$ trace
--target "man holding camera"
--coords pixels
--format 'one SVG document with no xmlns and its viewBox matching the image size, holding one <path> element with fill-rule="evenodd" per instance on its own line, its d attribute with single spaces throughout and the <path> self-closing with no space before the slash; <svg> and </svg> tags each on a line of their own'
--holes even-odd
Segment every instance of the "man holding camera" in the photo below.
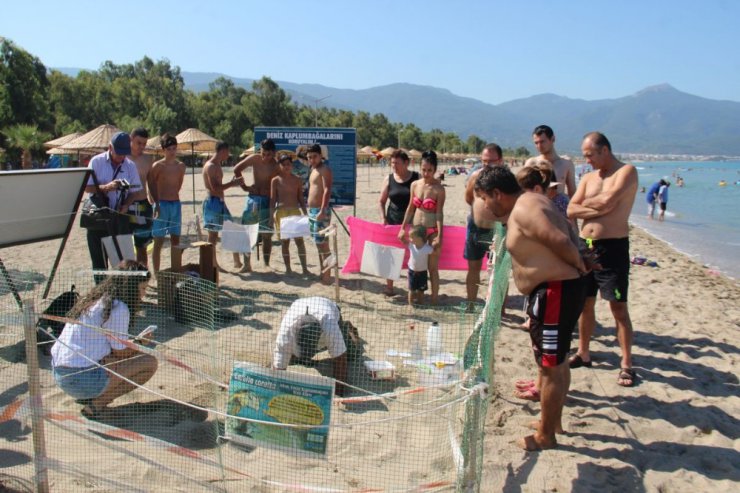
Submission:
<svg viewBox="0 0 740 493">
<path fill-rule="evenodd" d="M 102 238 L 117 234 L 124 234 L 129 232 L 129 222 L 126 213 L 129 207 L 134 201 L 146 198 L 136 166 L 127 156 L 131 153 L 131 145 L 130 136 L 123 132 L 118 132 L 112 136 L 108 151 L 94 156 L 90 161 L 88 166 L 97 179 L 97 187 L 91 174 L 84 191 L 93 195 L 99 190 L 101 194 L 106 195 L 108 207 L 117 212 L 115 218 L 112 222 L 108 231 L 87 230 L 87 242 L 94 270 L 107 270 L 107 258 L 102 243 Z"/>
</svg>

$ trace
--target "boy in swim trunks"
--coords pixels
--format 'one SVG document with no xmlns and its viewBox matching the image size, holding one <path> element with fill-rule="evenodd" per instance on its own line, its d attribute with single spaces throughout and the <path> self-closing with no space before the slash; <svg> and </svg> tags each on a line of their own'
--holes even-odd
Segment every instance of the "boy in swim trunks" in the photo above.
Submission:
<svg viewBox="0 0 740 493">
<path fill-rule="evenodd" d="M 216 154 L 205 163 L 202 174 L 205 188 L 208 192 L 208 197 L 202 203 L 204 227 L 208 232 L 208 242 L 214 245 L 214 266 L 222 270 L 219 266 L 215 247 L 218 242 L 218 235 L 222 228 L 224 220 L 231 220 L 231 216 L 224 200 L 224 193 L 226 189 L 240 185 L 243 181 L 242 177 L 234 176 L 231 181 L 223 184 L 223 171 L 220 164 L 229 158 L 229 144 L 220 141 L 216 145 Z M 234 253 L 235 267 L 240 254 Z"/>
<path fill-rule="evenodd" d="M 269 227 L 276 230 L 280 236 L 280 221 L 285 217 L 307 215 L 302 182 L 298 177 L 292 174 L 293 161 L 289 154 L 280 154 L 278 158 L 279 174 L 272 179 L 270 195 L 270 212 Z M 306 262 L 306 252 L 303 238 L 298 237 L 293 239 L 297 247 L 303 275 L 308 274 Z M 292 273 L 289 248 L 290 239 L 281 239 L 282 254 L 287 273 Z"/>
<path fill-rule="evenodd" d="M 320 262 L 320 278 L 322 283 L 327 285 L 331 283 L 331 274 L 324 264 L 330 253 L 328 238 L 318 233 L 330 225 L 330 201 L 333 176 L 329 167 L 323 163 L 322 149 L 317 143 L 307 148 L 307 157 L 311 170 L 309 177 L 308 212 L 311 232 L 318 251 Z"/>
<path fill-rule="evenodd" d="M 433 252 L 433 248 L 427 241 L 427 232 L 425 227 L 419 225 L 412 228 L 409 233 L 409 241 L 408 246 L 410 254 L 408 265 L 408 301 L 409 305 L 422 304 L 424 300 L 424 292 L 428 287 L 428 256 Z"/>
<path fill-rule="evenodd" d="M 152 235 L 154 239 L 153 258 L 153 270 L 156 274 L 160 269 L 161 252 L 165 236 L 169 233 L 172 248 L 178 246 L 181 229 L 182 214 L 179 193 L 183 183 L 185 174 L 185 164 L 176 159 L 177 141 L 175 137 L 165 133 L 161 139 L 161 145 L 166 157 L 154 163 L 147 179 L 150 194 L 153 201 L 153 216 Z"/>
<path fill-rule="evenodd" d="M 249 192 L 242 216 L 242 224 L 259 224 L 259 235 L 263 250 L 264 265 L 269 268 L 272 244 L 271 240 L 272 232 L 269 226 L 270 218 L 270 192 L 271 180 L 278 172 L 278 166 L 275 160 L 276 148 L 275 143 L 270 139 L 265 139 L 260 144 L 260 152 L 245 158 L 234 166 L 234 177 L 241 177 L 244 170 L 248 167 L 252 167 L 254 184 L 250 186 L 242 185 L 242 189 Z M 251 272 L 251 255 L 245 255 L 243 268 L 239 272 Z"/>
</svg>

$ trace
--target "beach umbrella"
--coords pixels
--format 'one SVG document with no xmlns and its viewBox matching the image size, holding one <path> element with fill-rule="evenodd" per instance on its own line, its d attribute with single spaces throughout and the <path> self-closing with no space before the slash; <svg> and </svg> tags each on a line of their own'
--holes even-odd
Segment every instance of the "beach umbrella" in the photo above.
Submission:
<svg viewBox="0 0 740 493">
<path fill-rule="evenodd" d="M 357 152 L 357 156 L 360 157 L 374 157 L 373 150 L 370 146 L 367 146 L 362 148 L 358 148 Z"/>
<path fill-rule="evenodd" d="M 239 157 L 242 158 L 246 157 L 250 155 L 255 154 L 255 146 L 252 146 L 241 153 Z"/>
<path fill-rule="evenodd" d="M 117 127 L 109 124 L 104 124 L 59 146 L 58 144 L 57 148 L 65 150 L 83 151 L 88 150 L 100 152 L 107 150 L 111 141 L 112 136 L 116 133 L 120 131 Z"/>
<path fill-rule="evenodd" d="M 407 154 L 412 159 L 420 159 L 422 156 L 422 152 L 415 149 L 411 149 Z"/>
<path fill-rule="evenodd" d="M 389 157 L 397 150 L 393 147 L 388 147 L 380 151 L 380 154 L 385 157 Z"/>
<path fill-rule="evenodd" d="M 44 146 L 48 148 L 56 148 L 65 144 L 78 137 L 83 134 L 80 132 L 76 132 L 63 136 L 62 136 L 44 143 Z M 50 155 L 52 153 L 46 152 Z"/>
<path fill-rule="evenodd" d="M 215 153 L 217 139 L 195 128 L 190 128 L 176 135 L 178 145 L 178 149 L 185 150 L 190 149 L 193 160 L 192 181 L 193 209 L 195 213 L 196 210 L 195 199 L 195 152 L 210 152 Z"/>
</svg>

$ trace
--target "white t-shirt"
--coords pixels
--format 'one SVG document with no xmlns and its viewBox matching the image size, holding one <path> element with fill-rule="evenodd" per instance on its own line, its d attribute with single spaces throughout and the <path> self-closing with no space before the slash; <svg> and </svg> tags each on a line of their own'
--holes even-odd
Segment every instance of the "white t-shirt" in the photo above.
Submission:
<svg viewBox="0 0 740 493">
<path fill-rule="evenodd" d="M 320 324 L 322 330 L 318 345 L 319 349 L 327 349 L 332 359 L 340 356 L 346 352 L 346 346 L 339 325 L 340 314 L 337 305 L 329 299 L 321 297 L 310 297 L 297 299 L 289 308 L 282 320 L 274 351 L 273 367 L 277 369 L 286 369 L 292 356 L 301 357 L 298 341 L 298 332 L 308 316 Z"/>
<path fill-rule="evenodd" d="M 84 368 L 89 367 L 111 353 L 112 349 L 119 350 L 125 349 L 125 345 L 102 333 L 80 324 L 67 323 L 59 339 L 52 347 L 52 365 L 56 367 L 61 366 L 73 368 Z M 122 339 L 127 340 L 130 315 L 127 305 L 119 300 L 114 300 L 108 320 L 103 320 L 104 301 L 101 299 L 87 311 L 81 315 L 80 322 L 89 326 L 101 327 L 115 333 Z M 89 359 L 82 357 L 83 353 Z"/>
<path fill-rule="evenodd" d="M 417 248 L 413 243 L 409 243 L 409 248 L 410 256 L 408 262 L 408 268 L 416 272 L 425 271 L 428 269 L 428 256 L 433 252 L 433 248 L 429 243 L 425 243 L 421 248 Z"/>
</svg>

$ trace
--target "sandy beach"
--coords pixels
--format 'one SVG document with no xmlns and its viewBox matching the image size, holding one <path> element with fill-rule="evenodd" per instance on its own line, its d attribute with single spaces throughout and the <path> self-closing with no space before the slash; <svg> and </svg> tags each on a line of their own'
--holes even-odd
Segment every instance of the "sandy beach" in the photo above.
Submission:
<svg viewBox="0 0 740 493">
<path fill-rule="evenodd" d="M 630 232 L 631 249 L 656 262 L 658 267 L 632 266 L 629 303 L 635 333 L 633 358 L 639 381 L 633 389 L 617 386 L 619 355 L 613 320 L 605 302 L 597 302 L 597 327 L 592 344 L 593 368 L 574 369 L 558 449 L 527 454 L 514 445 L 539 413 L 539 404 L 514 398 L 514 381 L 537 373 L 527 333 L 518 328 L 523 320 L 522 301 L 512 282 L 505 321 L 495 342 L 495 380 L 487 417 L 481 491 L 734 491 L 740 481 L 740 397 L 737 368 L 740 351 L 740 288 L 737 281 L 719 276 L 635 227 Z M 396 415 L 417 404 L 432 407 L 429 395 L 355 409 L 337 408 L 334 422 L 348 426 L 335 429 L 327 460 L 296 469 L 292 455 L 284 468 L 270 454 L 257 450 L 245 455 L 229 446 L 219 453 L 212 437 L 214 414 L 208 416 L 139 390 L 112 403 L 134 409 L 141 402 L 150 403 L 149 412 L 159 420 L 157 430 L 140 423 L 126 428 L 164 442 L 99 440 L 102 431 L 82 421 L 48 420 L 47 436 L 53 491 L 189 491 L 209 489 L 232 491 L 296 491 L 284 485 L 315 484 L 334 476 L 336 492 L 398 487 L 390 478 L 401 476 L 407 488 L 452 475 L 455 465 L 448 460 L 447 414 L 441 411 L 417 417 L 410 426 L 402 421 L 356 426 L 358 422 Z M 235 275 L 230 253 L 220 251 L 219 262 L 231 272 L 220 274 L 223 304 L 237 319 L 211 337 L 169 323 L 159 336 L 166 350 L 226 382 L 233 359 L 268 364 L 279 315 L 295 296 L 318 295 L 334 298 L 334 287 L 319 284 L 316 246 L 307 240 L 308 264 L 313 277 L 285 276 L 279 245 L 273 246 L 272 270 L 253 259 L 254 273 Z M 382 358 L 387 348 L 405 336 L 405 275 L 397 285 L 399 294 L 394 300 L 383 297 L 384 280 L 359 274 L 340 277 L 341 302 L 351 320 L 383 322 L 382 326 L 358 326 L 370 358 Z M 0 421 L 0 485 L 10 477 L 27 481 L 33 479 L 31 432 L 24 420 Z M 0 320 L 4 337 L 0 342 L 0 407 L 27 393 L 24 357 L 13 315 Z M 150 384 L 159 393 L 195 404 L 225 408 L 225 392 L 170 365 L 161 367 Z M 60 240 L 2 249 L 0 255 L 10 274 L 32 280 L 37 291 L 49 274 Z M 475 316 L 460 316 L 454 309 L 465 300 L 465 271 L 442 271 L 442 313 L 422 309 L 411 316 L 424 322 L 435 316 L 451 327 L 472 328 Z M 362 167 L 358 168 L 356 216 L 378 222 L 379 185 L 388 168 Z M 464 226 L 467 210 L 463 198 L 465 176 L 446 176 L 445 224 Z M 60 272 L 71 273 L 91 266 L 83 229 L 74 226 L 61 261 Z M 78 415 L 79 406 L 56 387 L 42 358 L 42 387 L 46 409 L 64 416 Z M 194 218 L 190 175 L 181 192 L 185 224 Z M 229 189 L 226 198 L 233 215 L 242 213 L 245 192 Z M 182 448 L 181 460 L 160 460 L 166 442 Z M 349 239 L 340 226 L 338 235 L 340 266 L 348 254 Z M 459 350 L 468 334 L 450 329 L 444 337 Z M 205 194 L 200 175 L 195 176 L 197 211 Z M 219 461 L 227 468 L 249 473 L 252 477 L 229 473 L 223 482 Z M 157 292 L 152 285 L 146 300 L 154 314 Z M 197 249 L 187 249 L 184 263 L 197 261 Z M 343 220 L 354 213 L 351 206 L 336 211 Z M 13 309 L 10 296 L 0 298 L 3 309 Z M 294 270 L 300 270 L 294 246 L 290 247 Z M 397 444 L 414 453 L 399 459 Z M 454 491 L 454 487 L 443 485 L 426 491 Z M 204 460 L 184 457 L 195 450 Z M 169 265 L 168 249 L 164 249 L 163 266 Z M 380 383 L 373 391 L 387 391 Z M 226 167 L 224 181 L 232 177 Z"/>
</svg>

